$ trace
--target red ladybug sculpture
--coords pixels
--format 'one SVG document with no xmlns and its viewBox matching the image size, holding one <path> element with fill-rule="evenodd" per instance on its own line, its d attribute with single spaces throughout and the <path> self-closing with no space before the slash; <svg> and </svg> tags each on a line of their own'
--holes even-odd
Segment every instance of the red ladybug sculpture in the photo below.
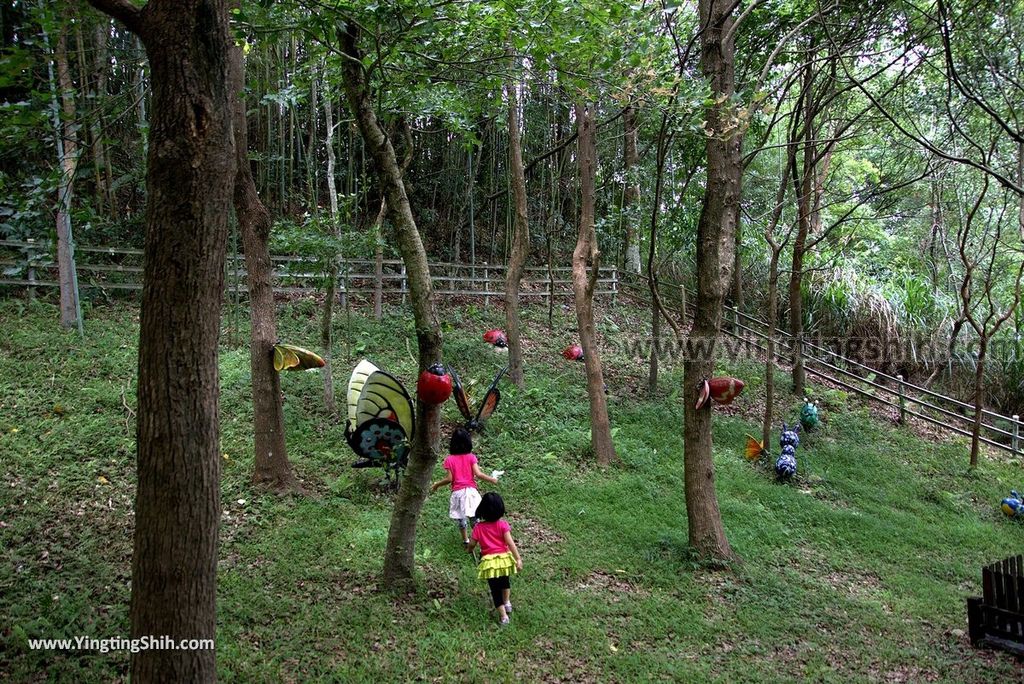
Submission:
<svg viewBox="0 0 1024 684">
<path fill-rule="evenodd" d="M 582 347 L 577 344 L 566 347 L 562 352 L 562 356 L 566 359 L 572 361 L 584 361 L 584 353 Z"/>
<path fill-rule="evenodd" d="M 444 403 L 452 394 L 452 378 L 438 362 L 420 373 L 417 383 L 417 397 L 426 404 L 437 405 Z"/>
<path fill-rule="evenodd" d="M 506 334 L 503 330 L 497 329 L 487 330 L 483 335 L 483 340 L 497 348 L 503 349 L 508 347 L 508 343 Z"/>
<path fill-rule="evenodd" d="M 729 404 L 741 393 L 745 385 L 742 380 L 731 377 L 716 377 L 709 380 L 705 380 L 698 385 L 698 396 L 695 405 L 696 410 L 702 408 L 712 401 L 721 404 Z"/>
</svg>

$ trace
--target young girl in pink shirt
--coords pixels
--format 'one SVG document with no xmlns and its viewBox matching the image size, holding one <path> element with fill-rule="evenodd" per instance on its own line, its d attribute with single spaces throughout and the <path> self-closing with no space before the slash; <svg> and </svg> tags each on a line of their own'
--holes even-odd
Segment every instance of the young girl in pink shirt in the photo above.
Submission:
<svg viewBox="0 0 1024 684">
<path fill-rule="evenodd" d="M 431 494 L 445 484 L 450 484 L 452 492 L 450 499 L 449 517 L 455 520 L 459 526 L 464 545 L 469 545 L 468 526 L 469 520 L 475 517 L 481 498 L 476 486 L 476 477 L 495 485 L 498 479 L 481 472 L 477 462 L 477 458 L 472 452 L 472 440 L 469 432 L 463 428 L 458 428 L 453 433 L 450 443 L 450 455 L 442 462 L 448 476 L 431 486 Z"/>
<path fill-rule="evenodd" d="M 512 537 L 509 524 L 502 519 L 505 514 L 505 507 L 501 496 L 493 492 L 484 494 L 476 512 L 480 520 L 473 529 L 472 540 L 467 547 L 469 552 L 473 551 L 475 545 L 480 544 L 482 557 L 478 566 L 478 578 L 488 580 L 494 606 L 498 609 L 501 625 L 509 625 L 509 614 L 512 610 L 510 599 L 510 575 L 522 570 L 522 560 Z"/>
</svg>

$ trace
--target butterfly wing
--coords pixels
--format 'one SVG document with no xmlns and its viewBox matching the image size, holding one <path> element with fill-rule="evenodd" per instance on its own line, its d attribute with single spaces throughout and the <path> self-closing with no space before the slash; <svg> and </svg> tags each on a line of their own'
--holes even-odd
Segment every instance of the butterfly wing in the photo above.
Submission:
<svg viewBox="0 0 1024 684">
<path fill-rule="evenodd" d="M 386 417 L 378 417 L 361 423 L 358 427 L 346 437 L 348 444 L 357 455 L 369 461 L 357 463 L 355 467 L 364 467 L 395 463 L 404 453 L 407 436 L 402 427 L 397 423 Z"/>
<path fill-rule="evenodd" d="M 367 377 L 359 396 L 356 408 L 356 424 L 359 428 L 367 421 L 383 418 L 398 424 L 409 439 L 414 434 L 415 424 L 414 408 L 410 396 L 400 381 L 390 374 L 377 369 Z"/>
<path fill-rule="evenodd" d="M 466 392 L 457 374 L 453 368 L 449 367 L 448 370 L 452 378 L 453 395 L 460 412 L 467 421 L 472 420 L 472 415 L 470 406 Z"/>
<path fill-rule="evenodd" d="M 294 345 L 278 343 L 274 347 L 274 366 L 277 371 L 286 370 L 304 370 L 323 367 L 327 364 L 324 359 L 316 353 L 304 348 Z"/>
<path fill-rule="evenodd" d="M 498 383 L 507 370 L 507 366 L 498 372 L 487 391 L 478 409 L 476 417 L 474 422 L 479 426 L 489 418 L 496 409 L 500 400 L 500 392 L 497 387 Z"/>
<path fill-rule="evenodd" d="M 752 461 L 757 459 L 764 453 L 764 443 L 749 435 L 746 435 L 745 458 Z"/>
<path fill-rule="evenodd" d="M 353 371 L 348 384 L 347 395 L 347 406 L 348 422 L 347 431 L 351 433 L 356 429 L 357 425 L 356 418 L 358 401 L 366 381 L 370 375 L 379 370 L 373 363 L 363 358 Z"/>
</svg>

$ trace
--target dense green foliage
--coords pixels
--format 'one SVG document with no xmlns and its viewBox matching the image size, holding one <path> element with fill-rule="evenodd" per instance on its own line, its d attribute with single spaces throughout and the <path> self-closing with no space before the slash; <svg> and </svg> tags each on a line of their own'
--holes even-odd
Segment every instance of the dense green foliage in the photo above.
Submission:
<svg viewBox="0 0 1024 684">
<path fill-rule="evenodd" d="M 418 541 L 421 593 L 402 602 L 376 590 L 391 501 L 374 471 L 352 470 L 340 424 L 323 409 L 317 372 L 284 375 L 289 452 L 308 495 L 279 498 L 250 486 L 252 444 L 248 349 L 227 344 L 221 348 L 223 495 L 218 612 L 218 668 L 223 681 L 386 681 L 424 679 L 611 681 L 1011 681 L 1020 669 L 1010 656 L 970 648 L 966 642 L 964 597 L 980 592 L 980 565 L 1017 551 L 1021 528 L 998 512 L 999 499 L 1019 483 L 1020 464 L 992 460 L 966 478 L 962 442 L 936 443 L 879 422 L 863 407 L 840 392 L 814 386 L 827 422 L 801 440 L 798 480 L 783 486 L 741 457 L 744 434 L 757 432 L 763 368 L 751 360 L 721 367 L 749 381 L 746 391 L 730 409 L 716 408 L 715 436 L 719 499 L 730 541 L 744 562 L 724 572 L 694 564 L 687 552 L 682 480 L 680 370 L 669 362 L 660 396 L 643 400 L 644 363 L 624 353 L 625 342 L 646 329 L 632 308 L 603 309 L 600 316 L 619 463 L 604 471 L 589 465 L 583 369 L 557 355 L 573 337 L 572 320 L 560 315 L 548 331 L 542 307 L 527 307 L 527 390 L 503 384 L 503 402 L 476 446 L 483 468 L 506 470 L 500 486 L 526 566 L 513 583 L 513 625 L 500 631 L 448 514 L 443 490 L 428 500 Z M 0 339 L 0 610 L 6 621 L 0 640 L 5 675 L 15 680 L 111 681 L 125 678 L 127 654 L 29 652 L 27 638 L 126 635 L 134 482 L 134 384 L 137 311 L 132 306 L 96 307 L 87 312 L 87 338 L 58 330 L 54 308 L 46 303 L 0 302 L 0 319 L 19 323 Z M 392 307 L 380 324 L 355 313 L 337 321 L 336 382 L 364 355 L 412 383 L 415 344 L 407 312 Z M 469 307 L 446 309 L 446 357 L 477 392 L 504 360 L 478 337 L 501 318 L 500 311 Z M 319 335 L 315 302 L 301 299 L 281 308 L 281 339 L 301 344 Z M 784 416 L 795 421 L 799 404 L 780 395 Z M 457 421 L 455 406 L 447 406 L 446 431 Z"/>
<path fill-rule="evenodd" d="M 413 155 L 404 178 L 425 243 L 434 260 L 503 263 L 508 257 L 511 221 L 504 83 L 519 87 L 532 240 L 529 263 L 567 265 L 573 244 L 578 203 L 571 108 L 581 98 L 598 107 L 597 231 L 605 263 L 624 263 L 629 239 L 647 259 L 652 211 L 661 214 L 655 270 L 689 277 L 704 176 L 706 85 L 699 76 L 692 5 L 614 2 L 290 2 L 243 2 L 234 13 L 236 37 L 246 45 L 250 154 L 258 190 L 279 225 L 274 247 L 329 263 L 334 253 L 371 256 L 380 194 L 342 98 L 336 28 L 347 20 L 360 25 L 379 114 L 400 152 Z M 806 149 L 814 149 L 816 219 L 803 273 L 804 327 L 824 336 L 882 335 L 907 347 L 946 349 L 955 329 L 952 366 L 943 357 L 878 360 L 879 367 L 922 382 L 939 368 L 942 388 L 968 401 L 978 335 L 970 325 L 956 329 L 957 318 L 983 304 L 981 279 L 991 281 L 995 311 L 1011 303 L 1020 256 L 1021 130 L 1022 3 L 988 1 L 970 4 L 892 2 L 834 8 L 782 0 L 738 6 L 734 131 L 746 131 L 740 248 L 746 306 L 754 312 L 764 307 L 768 250 L 763 237 L 786 165 L 800 171 Z M 0 239 L 52 239 L 58 171 L 54 117 L 59 95 L 54 73 L 59 43 L 64 45 L 71 90 L 59 93 L 76 105 L 71 129 L 79 147 L 71 218 L 79 243 L 141 246 L 149 81 L 142 46 L 118 25 L 71 0 L 54 3 L 0 3 Z M 1017 324 L 998 333 L 999 351 L 989 358 L 988 403 L 1005 413 L 1024 413 L 1024 362 Z M 639 161 L 627 174 L 623 160 L 623 107 L 634 107 L 639 125 Z M 330 215 L 325 104 L 333 109 L 334 186 L 344 199 L 337 222 Z M 792 173 L 777 232 L 790 237 L 798 220 L 799 193 Z M 969 259 L 996 244 L 998 259 L 971 274 L 972 301 L 959 298 Z M 663 206 L 652 208 L 659 142 L 667 146 Z M 5 274 L 24 277 L 23 250 L 3 250 Z M 640 201 L 623 208 L 628 184 L 638 185 Z M 784 287 L 778 306 L 789 307 Z M 781 264 L 790 260 L 789 240 Z"/>
</svg>

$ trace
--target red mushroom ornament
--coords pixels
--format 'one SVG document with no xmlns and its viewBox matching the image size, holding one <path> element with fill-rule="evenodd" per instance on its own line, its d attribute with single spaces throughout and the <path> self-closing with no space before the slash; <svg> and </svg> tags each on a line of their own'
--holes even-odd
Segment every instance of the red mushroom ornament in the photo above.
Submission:
<svg viewBox="0 0 1024 684">
<path fill-rule="evenodd" d="M 566 347 L 562 352 L 562 356 L 566 359 L 572 361 L 584 361 L 584 355 L 582 347 L 577 344 Z"/>
<path fill-rule="evenodd" d="M 741 393 L 745 385 L 742 380 L 731 377 L 717 377 L 702 381 L 698 386 L 698 395 L 695 404 L 695 409 L 700 409 L 707 405 L 712 399 L 715 403 L 724 404 L 729 404 Z"/>
<path fill-rule="evenodd" d="M 440 363 L 436 363 L 420 373 L 417 383 L 417 397 L 426 404 L 437 405 L 444 403 L 452 394 L 452 381 L 451 377 Z"/>
<path fill-rule="evenodd" d="M 506 333 L 502 330 L 498 329 L 493 329 L 486 331 L 483 335 L 483 340 L 497 348 L 502 349 L 507 348 L 508 344 Z"/>
</svg>

